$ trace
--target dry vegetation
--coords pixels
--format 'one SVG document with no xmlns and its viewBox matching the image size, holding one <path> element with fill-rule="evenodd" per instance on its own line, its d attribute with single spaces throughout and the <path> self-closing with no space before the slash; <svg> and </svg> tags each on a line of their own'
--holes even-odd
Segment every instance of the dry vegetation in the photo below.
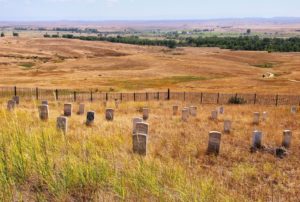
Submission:
<svg viewBox="0 0 300 202">
<path fill-rule="evenodd" d="M 181 108 L 192 104 L 172 101 L 162 102 L 135 102 L 121 103 L 113 122 L 105 122 L 104 117 L 104 107 L 99 103 L 87 103 L 86 109 L 96 110 L 96 124 L 92 127 L 84 126 L 85 116 L 73 115 L 69 120 L 69 132 L 65 135 L 56 130 L 56 118 L 62 113 L 63 103 L 57 102 L 50 103 L 50 120 L 46 122 L 39 121 L 36 101 L 23 102 L 21 97 L 21 104 L 13 113 L 6 110 L 6 100 L 0 99 L 0 199 L 6 201 L 188 201 L 299 201 L 300 191 L 300 149 L 299 114 L 291 115 L 289 106 L 274 107 L 245 105 L 241 106 L 225 106 L 225 114 L 220 116 L 218 121 L 209 120 L 210 112 L 218 106 L 212 105 L 198 105 L 198 116 L 190 119 L 187 123 L 181 122 L 180 115 L 172 116 L 172 105 L 177 103 Z M 67 88 L 126 91 L 153 90 L 171 88 L 172 90 L 222 92 L 288 93 L 293 94 L 299 89 L 300 75 L 299 67 L 300 61 L 300 53 L 271 53 L 221 50 L 216 48 L 179 48 L 172 50 L 160 47 L 143 47 L 130 45 L 60 39 L 22 38 L 0 38 L 0 86 L 15 85 L 22 87 Z M 150 108 L 150 117 L 149 152 L 145 158 L 132 154 L 132 118 L 141 116 L 141 109 L 144 105 Z M 274 148 L 281 144 L 283 129 L 289 129 L 293 131 L 292 145 L 286 158 L 280 159 L 267 152 L 249 153 L 253 129 L 263 130 L 263 141 L 266 146 Z M 205 154 L 208 141 L 208 132 L 212 130 L 222 131 L 225 118 L 233 121 L 233 132 L 222 135 L 221 151 L 219 156 L 209 156 Z M 268 111 L 268 119 L 255 126 L 251 123 L 254 111 Z M 266 71 L 274 74 L 275 78 L 261 78 Z M 114 107 L 113 103 L 109 103 L 109 107 Z"/>
<path fill-rule="evenodd" d="M 79 88 L 84 89 L 91 88 L 106 91 L 110 90 L 121 91 L 133 91 L 149 89 L 163 89 L 170 88 L 174 90 L 183 89 L 187 91 L 251 92 L 276 93 L 293 93 L 299 88 L 300 76 L 299 68 L 300 62 L 300 53 L 276 53 L 221 50 L 216 48 L 179 48 L 172 50 L 160 47 L 143 47 L 130 45 L 101 42 L 92 42 L 62 39 L 18 38 L 0 38 L 0 73 L 1 85 L 13 85 L 33 87 L 60 88 Z M 276 77 L 267 79 L 261 76 L 267 72 L 273 73 Z"/>
<path fill-rule="evenodd" d="M 198 116 L 190 119 L 187 123 L 181 121 L 180 116 L 172 116 L 172 104 L 179 104 L 180 108 L 191 105 L 191 103 L 161 102 L 129 103 L 121 103 L 115 114 L 115 120 L 107 123 L 104 118 L 104 107 L 99 103 L 87 103 L 86 109 L 96 110 L 96 121 L 93 127 L 84 126 L 85 116 L 73 115 L 69 120 L 69 131 L 67 136 L 56 130 L 56 117 L 62 113 L 63 103 L 56 102 L 50 103 L 50 120 L 46 122 L 39 121 L 36 101 L 22 103 L 14 112 L 7 112 L 6 103 L 2 99 L 0 113 L 0 198 L 9 201 L 44 201 L 85 201 L 89 200 L 98 201 L 214 201 L 299 201 L 300 179 L 299 157 L 300 153 L 299 113 L 292 116 L 289 107 L 243 106 L 225 106 L 225 114 L 220 116 L 217 122 L 209 119 L 210 112 L 218 106 L 212 105 L 198 106 Z M 150 109 L 149 153 L 145 158 L 132 154 L 132 118 L 141 116 L 140 109 L 147 105 Z M 286 158 L 280 159 L 267 152 L 250 153 L 252 134 L 253 129 L 259 129 L 263 131 L 263 143 L 268 147 L 278 147 L 281 143 L 283 129 L 289 129 L 293 131 L 292 145 Z M 213 130 L 222 131 L 224 119 L 230 119 L 234 122 L 231 134 L 222 134 L 221 152 L 219 156 L 209 156 L 205 154 L 208 141 L 208 131 Z M 258 126 L 252 125 L 254 111 L 267 111 L 269 118 Z M 73 112 L 76 112 L 79 105 L 75 104 Z M 108 107 L 114 107 L 114 103 L 108 103 Z"/>
</svg>

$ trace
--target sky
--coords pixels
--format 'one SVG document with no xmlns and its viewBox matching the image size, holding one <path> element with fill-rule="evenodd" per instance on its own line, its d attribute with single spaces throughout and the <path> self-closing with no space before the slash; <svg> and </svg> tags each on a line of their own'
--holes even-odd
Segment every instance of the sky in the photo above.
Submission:
<svg viewBox="0 0 300 202">
<path fill-rule="evenodd" d="M 0 0 L 0 21 L 45 21 L 68 20 L 98 21 L 105 20 L 145 20 L 200 19 L 233 18 L 260 17 L 300 17 L 300 0 Z"/>
</svg>

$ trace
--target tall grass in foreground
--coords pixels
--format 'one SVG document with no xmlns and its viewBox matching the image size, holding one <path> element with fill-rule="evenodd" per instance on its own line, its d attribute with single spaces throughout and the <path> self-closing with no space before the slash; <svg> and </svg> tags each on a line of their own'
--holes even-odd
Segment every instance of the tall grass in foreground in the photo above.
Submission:
<svg viewBox="0 0 300 202">
<path fill-rule="evenodd" d="M 51 103 L 50 108 L 51 116 L 49 122 L 43 122 L 38 119 L 35 103 L 26 103 L 13 112 L 7 112 L 4 103 L 0 113 L 0 198 L 4 201 L 124 201 L 256 201 L 272 200 L 272 198 L 294 200 L 293 195 L 298 193 L 296 184 L 300 180 L 292 177 L 299 174 L 299 143 L 299 137 L 295 137 L 291 151 L 291 156 L 283 160 L 279 160 L 268 154 L 250 154 L 249 150 L 252 128 L 251 121 L 253 106 L 228 106 L 225 117 L 220 117 L 220 122 L 213 122 L 208 119 L 210 110 L 216 106 L 206 106 L 199 109 L 197 118 L 191 118 L 188 123 L 182 123 L 179 116 L 171 117 L 171 103 L 122 103 L 120 109 L 116 110 L 116 118 L 114 122 L 104 122 L 104 108 L 98 103 L 90 104 L 86 107 L 96 110 L 96 122 L 94 127 L 87 127 L 83 124 L 85 117 L 74 115 L 69 120 L 69 132 L 65 135 L 56 129 L 56 117 L 60 114 L 63 103 Z M 149 154 L 146 158 L 134 155 L 131 150 L 131 118 L 140 115 L 139 109 L 146 105 L 150 106 L 150 125 Z M 288 127 L 295 130 L 300 126 L 295 122 L 293 117 L 283 120 L 284 116 L 288 113 L 286 108 L 271 109 L 269 121 L 260 126 L 265 132 L 265 141 L 271 141 L 275 146 L 280 140 L 281 128 Z M 234 130 L 232 134 L 222 137 L 221 153 L 219 157 L 205 155 L 208 130 L 221 130 L 223 118 L 231 118 L 234 122 Z M 295 131 L 294 136 L 300 135 Z"/>
</svg>

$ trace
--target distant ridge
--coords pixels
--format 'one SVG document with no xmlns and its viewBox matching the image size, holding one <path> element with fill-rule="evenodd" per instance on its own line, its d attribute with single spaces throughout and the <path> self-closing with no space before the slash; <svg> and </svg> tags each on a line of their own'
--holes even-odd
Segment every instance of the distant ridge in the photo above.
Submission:
<svg viewBox="0 0 300 202">
<path fill-rule="evenodd" d="M 300 17 L 277 17 L 267 18 L 253 17 L 249 17 L 247 18 L 232 18 L 198 19 L 179 19 L 145 20 L 73 20 L 41 21 L 16 21 L 12 20 L 2 21 L 0 19 L 0 25 L 6 24 L 7 25 L 14 25 L 18 24 L 21 25 L 25 25 L 56 24 L 108 24 L 112 23 L 129 24 L 142 23 L 140 22 L 152 24 L 153 23 L 176 23 L 180 22 L 189 23 L 213 23 L 211 22 L 223 24 L 224 23 L 229 23 L 233 22 L 234 23 L 238 22 L 243 23 L 282 23 L 286 24 L 295 23 L 300 23 Z"/>
</svg>

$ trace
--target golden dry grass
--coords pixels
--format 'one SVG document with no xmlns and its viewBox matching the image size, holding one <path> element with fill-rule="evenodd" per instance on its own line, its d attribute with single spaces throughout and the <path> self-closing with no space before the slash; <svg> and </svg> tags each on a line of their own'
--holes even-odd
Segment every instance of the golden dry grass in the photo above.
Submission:
<svg viewBox="0 0 300 202">
<path fill-rule="evenodd" d="M 122 91 L 154 90 L 170 88 L 174 90 L 222 92 L 235 92 L 282 93 L 295 93 L 299 86 L 300 76 L 299 66 L 300 62 L 300 53 L 273 53 L 221 50 L 217 48 L 179 48 L 172 50 L 161 47 L 145 47 L 122 44 L 116 44 L 105 42 L 92 42 L 62 39 L 48 39 L 28 37 L 20 38 L 0 38 L 0 85 L 14 85 L 30 87 L 59 88 L 76 88 L 85 89 L 94 88 L 105 91 L 111 90 Z M 263 79 L 262 75 L 266 72 L 271 72 L 275 74 L 275 78 Z M 271 63 L 274 68 L 258 68 Z"/>
<path fill-rule="evenodd" d="M 198 115 L 185 123 L 181 121 L 180 116 L 172 116 L 172 104 L 179 104 L 180 108 L 193 104 L 172 101 L 166 102 L 121 103 L 115 114 L 115 120 L 107 123 L 104 118 L 104 107 L 99 103 L 86 103 L 86 109 L 96 110 L 96 121 L 94 126 L 89 128 L 84 125 L 85 116 L 73 115 L 69 120 L 69 133 L 65 136 L 55 130 L 55 118 L 63 113 L 63 103 L 57 102 L 50 103 L 50 119 L 47 123 L 39 121 L 36 102 L 30 102 L 22 103 L 15 112 L 10 113 L 6 111 L 6 103 L 2 99 L 0 114 L 0 142 L 2 146 L 0 151 L 1 195 L 7 199 L 31 201 L 38 200 L 65 201 L 82 201 L 90 199 L 96 201 L 117 201 L 121 200 L 132 201 L 266 201 L 299 201 L 300 179 L 299 157 L 300 153 L 299 113 L 292 116 L 289 106 L 275 107 L 244 105 L 240 106 L 225 106 L 225 114 L 220 116 L 217 122 L 209 119 L 210 112 L 218 106 L 212 105 L 198 105 Z M 132 153 L 131 133 L 132 129 L 131 118 L 141 116 L 140 109 L 145 106 L 150 107 L 149 151 L 147 157 L 142 158 Z M 269 147 L 278 147 L 281 143 L 283 129 L 289 129 L 293 131 L 292 145 L 286 158 L 280 159 L 269 153 L 260 152 L 251 154 L 250 149 L 253 129 L 259 129 L 263 131 L 263 143 Z M 233 129 L 231 134 L 222 134 L 221 151 L 219 157 L 205 155 L 208 141 L 208 132 L 212 130 L 222 131 L 225 118 L 233 121 Z M 256 127 L 251 123 L 254 111 L 262 112 L 267 110 L 269 118 Z M 78 109 L 78 104 L 75 104 L 73 112 Z M 114 107 L 114 103 L 109 103 L 108 107 Z"/>
</svg>

